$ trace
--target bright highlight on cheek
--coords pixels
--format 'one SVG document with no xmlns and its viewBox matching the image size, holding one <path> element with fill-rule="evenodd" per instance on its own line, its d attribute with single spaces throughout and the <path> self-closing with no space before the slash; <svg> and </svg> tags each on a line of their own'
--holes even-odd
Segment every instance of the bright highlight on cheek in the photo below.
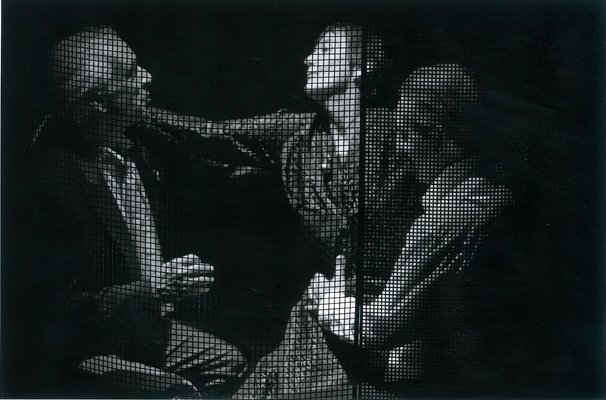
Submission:
<svg viewBox="0 0 606 400">
<path fill-rule="evenodd" d="M 349 68 L 349 56 L 348 51 L 347 38 L 341 34 L 329 32 L 321 36 L 311 55 L 306 58 L 306 63 L 308 67 L 307 80 L 305 88 L 306 92 L 312 96 L 330 96 L 352 85 L 351 74 Z"/>
</svg>

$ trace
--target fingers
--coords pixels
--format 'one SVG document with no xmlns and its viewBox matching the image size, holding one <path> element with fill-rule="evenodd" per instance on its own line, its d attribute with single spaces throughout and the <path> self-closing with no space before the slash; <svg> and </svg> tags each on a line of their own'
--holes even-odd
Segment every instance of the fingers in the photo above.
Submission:
<svg viewBox="0 0 606 400">
<path fill-rule="evenodd" d="M 335 274 L 334 278 L 333 278 L 336 283 L 340 284 L 344 283 L 345 279 L 345 267 L 346 263 L 345 256 L 341 255 L 340 255 L 336 257 Z"/>
<path fill-rule="evenodd" d="M 186 287 L 191 287 L 210 286 L 214 281 L 214 277 L 210 276 L 196 276 L 194 277 L 185 277 L 177 279 L 177 281 L 181 286 Z"/>
<path fill-rule="evenodd" d="M 330 331 L 342 340 L 353 343 L 355 316 L 355 306 L 356 308 L 355 298 L 351 297 L 347 297 L 337 293 L 332 293 L 321 300 L 318 310 L 318 322 L 323 329 Z"/>
<path fill-rule="evenodd" d="M 327 285 L 328 281 L 324 275 L 320 273 L 316 273 L 310 283 L 308 287 L 310 292 L 313 294 L 311 295 L 316 295 L 322 293 Z"/>
<path fill-rule="evenodd" d="M 201 263 L 201 261 L 199 257 L 193 254 L 189 254 L 184 256 L 175 258 L 169 262 L 172 264 L 183 265 L 181 266 L 191 265 L 199 263 Z"/>
<path fill-rule="evenodd" d="M 175 299 L 192 296 L 205 293 L 209 291 L 211 286 L 214 281 L 214 278 L 209 276 L 197 276 L 195 277 L 178 277 L 171 281 L 167 286 L 166 295 Z"/>
<path fill-rule="evenodd" d="M 202 263 L 198 256 L 189 253 L 188 255 L 176 258 L 166 263 L 165 266 L 166 272 L 174 277 L 179 276 L 190 276 L 209 275 L 214 272 L 214 267 L 211 265 L 206 263 Z"/>
<path fill-rule="evenodd" d="M 348 343 L 353 344 L 354 342 L 354 330 L 352 329 L 352 325 L 349 325 L 345 326 L 340 326 L 332 331 L 339 339 Z"/>
<path fill-rule="evenodd" d="M 187 277 L 203 276 L 210 275 L 214 272 L 214 267 L 209 264 L 200 262 L 196 264 L 190 265 L 185 268 L 180 275 Z"/>
<path fill-rule="evenodd" d="M 189 296 L 205 293 L 209 291 L 211 286 L 214 281 L 214 277 L 201 276 L 199 277 L 187 278 L 180 281 L 181 285 L 181 289 Z"/>
<path fill-rule="evenodd" d="M 175 272 L 189 265 L 193 265 L 201 262 L 197 256 L 193 254 L 188 254 L 188 255 L 180 257 L 175 258 L 165 263 L 164 265 L 167 272 Z"/>
</svg>

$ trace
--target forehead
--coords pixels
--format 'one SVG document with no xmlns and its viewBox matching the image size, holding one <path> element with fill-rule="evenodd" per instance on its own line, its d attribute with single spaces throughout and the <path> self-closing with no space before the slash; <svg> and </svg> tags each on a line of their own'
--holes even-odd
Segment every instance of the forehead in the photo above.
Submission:
<svg viewBox="0 0 606 400">
<path fill-rule="evenodd" d="M 128 44 L 118 37 L 116 36 L 105 36 L 93 39 L 90 43 L 92 56 L 97 59 L 108 60 L 114 62 L 121 62 L 130 63 L 137 58 L 136 57 L 133 51 Z"/>
<path fill-rule="evenodd" d="M 348 46 L 348 42 L 345 33 L 337 30 L 338 31 L 331 31 L 323 33 L 318 39 L 317 44 L 319 47 L 320 45 L 327 46 L 333 48 L 344 48 Z"/>
<path fill-rule="evenodd" d="M 105 36 L 95 40 L 91 43 L 93 50 L 93 61 L 110 65 L 113 73 L 120 74 L 123 70 L 127 71 L 131 69 L 134 64 L 136 64 L 136 56 L 135 54 L 128 44 L 118 37 L 114 36 Z"/>
</svg>

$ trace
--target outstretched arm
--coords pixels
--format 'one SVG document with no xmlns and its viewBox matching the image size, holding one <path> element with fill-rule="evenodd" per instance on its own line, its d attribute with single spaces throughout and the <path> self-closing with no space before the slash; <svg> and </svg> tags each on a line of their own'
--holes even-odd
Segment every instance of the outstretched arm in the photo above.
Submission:
<svg viewBox="0 0 606 400">
<path fill-rule="evenodd" d="M 277 162 L 275 155 L 279 153 L 283 146 L 290 136 L 306 127 L 313 119 L 314 115 L 309 113 L 292 113 L 284 111 L 280 111 L 266 115 L 247 118 L 219 121 L 211 121 L 201 118 L 182 115 L 165 110 L 155 108 L 150 110 L 150 117 L 140 125 L 144 128 L 143 141 L 162 148 L 168 145 L 178 150 L 208 159 L 233 164 L 250 164 L 263 167 Z"/>
</svg>

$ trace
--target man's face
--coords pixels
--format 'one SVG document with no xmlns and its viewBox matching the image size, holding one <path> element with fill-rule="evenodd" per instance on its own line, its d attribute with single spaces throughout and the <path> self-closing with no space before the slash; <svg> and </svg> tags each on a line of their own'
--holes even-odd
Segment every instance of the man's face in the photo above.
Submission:
<svg viewBox="0 0 606 400">
<path fill-rule="evenodd" d="M 308 67 L 307 76 L 307 82 L 305 88 L 306 93 L 311 97 L 317 100 L 330 96 L 346 89 L 353 83 L 353 72 L 351 66 L 351 56 L 349 52 L 350 49 L 346 37 L 338 32 L 328 32 L 320 37 L 312 53 L 305 59 L 305 63 Z"/>
<path fill-rule="evenodd" d="M 405 137 L 403 149 L 409 156 L 414 165 L 417 176 L 420 181 L 426 183 L 431 183 L 444 166 L 445 158 L 443 152 L 443 145 L 440 133 L 440 127 L 437 120 L 437 116 L 423 106 L 423 101 L 419 99 L 415 99 L 415 93 L 405 92 L 398 105 L 398 113 L 397 111 L 399 129 Z"/>
<path fill-rule="evenodd" d="M 127 117 L 135 123 L 145 116 L 150 100 L 147 88 L 151 81 L 151 75 L 144 69 L 138 65 L 136 56 L 130 47 L 121 39 L 117 39 L 105 44 L 103 49 L 106 54 L 111 55 L 108 57 L 111 67 L 111 72 L 108 78 L 110 97 L 110 107 L 119 114 Z"/>
<path fill-rule="evenodd" d="M 114 37 L 109 40 L 105 40 L 99 43 L 99 66 L 107 73 L 104 80 L 106 84 L 102 91 L 102 104 L 106 109 L 105 118 L 111 125 L 124 128 L 116 131 L 122 131 L 142 120 L 147 115 L 150 98 L 147 87 L 151 81 L 151 75 L 137 64 L 136 56 L 130 47 L 121 39 Z M 115 132 L 107 135 L 105 144 L 111 147 L 125 148 L 130 147 L 131 143 L 123 134 Z"/>
</svg>

